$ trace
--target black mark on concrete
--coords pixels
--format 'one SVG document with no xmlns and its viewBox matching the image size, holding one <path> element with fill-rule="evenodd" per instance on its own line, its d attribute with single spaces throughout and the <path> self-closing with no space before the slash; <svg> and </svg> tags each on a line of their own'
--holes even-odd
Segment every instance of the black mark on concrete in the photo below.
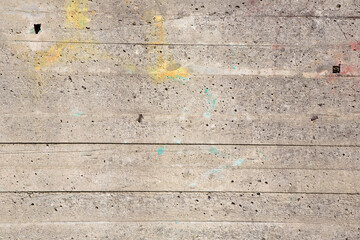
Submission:
<svg viewBox="0 0 360 240">
<path fill-rule="evenodd" d="M 312 115 L 311 121 L 314 121 L 318 119 L 318 116 L 314 115 L 313 117 Z"/>
<path fill-rule="evenodd" d="M 35 34 L 38 34 L 41 30 L 41 24 L 34 24 L 34 30 Z"/>
<path fill-rule="evenodd" d="M 340 73 L 340 64 L 337 66 L 333 66 L 333 73 Z"/>
<path fill-rule="evenodd" d="M 140 124 L 143 118 L 144 119 L 143 115 L 141 114 L 139 114 L 139 116 L 137 120 Z"/>
</svg>

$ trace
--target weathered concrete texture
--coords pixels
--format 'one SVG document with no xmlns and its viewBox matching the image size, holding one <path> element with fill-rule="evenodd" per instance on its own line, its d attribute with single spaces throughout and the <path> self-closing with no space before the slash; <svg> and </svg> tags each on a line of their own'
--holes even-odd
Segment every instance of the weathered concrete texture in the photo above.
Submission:
<svg viewBox="0 0 360 240">
<path fill-rule="evenodd" d="M 1 239 L 24 239 L 31 240 L 40 239 L 55 240 L 62 239 L 66 240 L 77 239 L 81 240 L 86 239 L 110 239 L 112 240 L 125 239 L 137 240 L 142 239 L 166 240 L 173 239 L 221 239 L 231 240 L 235 239 L 242 240 L 277 239 L 302 239 L 306 240 L 319 239 L 336 240 L 340 239 L 357 240 L 360 238 L 359 226 L 348 224 L 344 225 L 334 224 L 311 224 L 301 223 L 297 224 L 289 223 L 230 222 L 188 222 L 173 221 L 169 222 L 96 222 L 74 223 L 55 222 L 49 223 L 9 224 L 0 224 Z"/>
<path fill-rule="evenodd" d="M 293 239 L 356 239 L 360 238 L 360 84 L 359 78 L 360 0 L 198 0 L 194 1 L 172 0 L 13 0 L 0 3 L 0 144 L 0 239 L 242 239 L 246 240 Z"/>
<path fill-rule="evenodd" d="M 265 16 L 269 15 L 274 16 L 307 16 L 330 17 L 354 17 L 359 16 L 360 5 L 358 1 L 348 0 L 337 1 L 335 0 L 285 0 L 261 1 L 257 1 L 245 0 L 240 2 L 232 0 L 198 0 L 188 3 L 181 0 L 153 1 L 131 0 L 114 0 L 108 1 L 92 0 L 87 2 L 87 10 L 99 13 L 117 12 L 121 16 L 125 15 L 129 17 L 136 16 L 143 16 L 146 11 L 152 11 L 179 18 L 191 15 L 228 15 Z M 33 0 L 30 2 L 26 0 L 18 0 L 16 1 L 7 1 L 2 3 L 0 7 L 0 11 L 19 11 L 32 13 L 33 12 L 59 12 L 64 11 L 64 0 Z"/>
<path fill-rule="evenodd" d="M 214 221 L 239 221 L 299 223 L 338 224 L 348 223 L 359 224 L 360 218 L 360 198 L 358 194 L 353 195 L 345 194 L 296 194 L 266 193 L 214 192 L 210 193 L 202 192 L 144 192 L 78 193 L 60 192 L 56 193 L 2 193 L 0 197 L 1 209 L 0 207 L 1 223 L 25 223 L 48 222 L 84 222 L 123 221 L 127 222 L 140 221 Z"/>
<path fill-rule="evenodd" d="M 0 43 L 0 53 L 2 57 L 0 61 L 0 69 L 2 73 L 22 72 L 29 74 L 28 78 L 33 79 L 38 75 L 44 74 L 46 78 L 51 78 L 55 73 L 90 74 L 98 73 L 105 74 L 109 73 L 133 75 L 146 75 L 150 81 L 149 68 L 157 66 L 160 58 L 167 62 L 175 62 L 188 70 L 186 77 L 190 78 L 194 75 L 235 75 L 242 76 L 253 75 L 265 77 L 272 76 L 296 76 L 300 78 L 316 78 L 325 79 L 330 82 L 341 79 L 345 76 L 359 76 L 360 63 L 358 50 L 353 51 L 353 45 L 346 43 L 341 46 L 287 46 L 275 44 L 274 46 L 174 46 L 157 46 L 115 44 L 77 43 L 65 42 L 61 43 L 33 42 L 20 42 Z M 341 64 L 340 74 L 333 74 L 333 66 L 337 66 Z M 13 68 L 8 68 L 10 63 Z M 165 78 L 161 81 L 169 80 Z"/>
<path fill-rule="evenodd" d="M 124 142 L 173 143 L 175 139 L 181 139 L 183 143 L 226 143 L 323 144 L 331 144 L 342 145 L 359 143 L 359 103 L 358 78 L 343 78 L 329 83 L 323 79 L 311 79 L 290 77 L 193 76 L 187 81 L 169 79 L 161 84 L 152 84 L 148 77 L 137 75 L 93 74 L 51 74 L 51 77 L 43 73 L 44 79 L 39 78 L 36 82 L 28 79 L 29 75 L 9 74 L 5 76 L 0 90 L 4 96 L 1 109 L 1 142 L 24 142 L 28 141 L 45 142 Z M 16 101 L 20 96 L 24 98 L 20 101 Z M 142 117 L 139 122 L 140 113 Z"/>
<path fill-rule="evenodd" d="M 208 98 L 216 100 L 214 108 L 208 110 L 214 113 L 220 113 L 237 117 L 242 115 L 271 114 L 295 114 L 318 115 L 319 119 L 313 121 L 321 120 L 321 116 L 338 116 L 358 113 L 360 106 L 359 79 L 346 77 L 338 79 L 332 82 L 328 82 L 323 79 L 274 76 L 270 77 L 250 76 L 192 76 L 190 80 L 183 82 L 170 79 L 161 84 L 155 85 L 149 83 L 148 77 L 140 75 L 112 74 L 84 74 L 63 73 L 55 74 L 48 78 L 43 74 L 44 78 L 34 82 L 28 79 L 26 74 L 18 73 L 8 73 L 3 75 L 0 85 L 0 92 L 2 96 L 0 110 L 3 116 L 19 115 L 26 116 L 36 116 L 36 110 L 44 116 L 60 115 L 65 116 L 75 116 L 77 110 L 87 115 L 106 114 L 134 114 L 139 113 L 153 115 L 157 114 L 178 115 L 180 121 L 186 120 L 188 114 L 201 114 L 207 112 Z M 23 96 L 22 101 L 15 101 L 19 96 Z M 148 121 L 145 117 L 140 120 L 140 123 Z"/>
<path fill-rule="evenodd" d="M 347 18 L 341 19 L 310 17 L 266 17 L 240 16 L 226 16 L 219 18 L 219 16 L 193 16 L 168 19 L 162 16 L 161 25 L 164 33 L 163 40 L 172 44 L 234 44 L 267 45 L 284 44 L 288 45 L 331 44 L 347 44 L 358 41 L 360 37 L 360 31 L 358 27 L 360 19 L 356 18 Z M 0 15 L 0 20 L 5 23 L 0 27 L 1 33 L 0 40 L 56 41 L 91 41 L 105 43 L 157 43 L 150 35 L 157 23 L 152 19 L 156 13 L 149 13 L 149 19 L 136 17 L 131 19 L 116 12 L 112 14 L 96 14 L 89 17 L 89 22 L 83 30 L 73 29 L 68 29 L 64 20 L 64 13 L 50 13 L 32 14 L 21 12 L 8 12 Z M 42 31 L 38 34 L 30 34 L 33 27 L 32 23 L 42 23 Z"/>
<path fill-rule="evenodd" d="M 324 147 L 274 147 L 202 146 L 168 145 L 164 146 L 112 145 L 15 145 L 11 147 L 3 144 L 2 149 L 0 167 L 0 181 L 1 191 L 135 191 L 141 191 L 145 189 L 150 191 L 239 191 L 329 193 L 360 193 L 359 183 L 360 179 L 359 164 L 359 149 Z"/>
<path fill-rule="evenodd" d="M 0 163 L 2 167 L 18 166 L 19 167 L 40 168 L 45 165 L 57 168 L 63 166 L 75 167 L 82 166 L 85 168 L 100 166 L 105 162 L 111 166 L 118 165 L 118 168 L 144 166 L 142 167 L 163 166 L 184 166 L 184 168 L 199 167 L 207 166 L 212 169 L 220 166 L 228 160 L 232 160 L 245 159 L 240 168 L 247 169 L 293 169 L 316 170 L 360 170 L 360 148 L 348 147 L 336 147 L 330 146 L 326 147 L 316 146 L 255 146 L 223 145 L 219 146 L 195 145 L 136 145 L 128 144 L 124 145 L 114 144 L 96 144 L 96 145 L 84 144 L 0 144 L 0 150 L 1 159 L 5 159 Z"/>
<path fill-rule="evenodd" d="M 347 114 L 339 116 L 322 116 L 315 124 L 310 120 L 315 116 L 308 114 L 304 115 L 300 114 L 273 114 L 230 116 L 219 114 L 213 114 L 208 118 L 203 118 L 204 110 L 196 114 L 188 115 L 185 121 L 179 121 L 180 114 L 175 115 L 153 115 L 145 114 L 146 121 L 139 124 L 138 119 L 140 113 L 134 114 L 127 114 L 97 113 L 93 115 L 86 115 L 76 118 L 70 114 L 66 116 L 61 115 L 44 115 L 40 112 L 20 117 L 12 115 L 0 116 L 2 141 L 14 143 L 19 142 L 42 142 L 57 143 L 80 142 L 96 143 L 100 142 L 113 143 L 163 143 L 172 142 L 176 139 L 182 139 L 183 143 L 214 144 L 267 144 L 334 145 L 358 145 L 360 141 L 360 132 L 359 114 Z"/>
</svg>

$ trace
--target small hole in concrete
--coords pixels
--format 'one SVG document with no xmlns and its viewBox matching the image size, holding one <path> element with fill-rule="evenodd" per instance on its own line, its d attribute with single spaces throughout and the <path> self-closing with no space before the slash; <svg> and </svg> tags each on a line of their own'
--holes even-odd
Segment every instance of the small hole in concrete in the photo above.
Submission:
<svg viewBox="0 0 360 240">
<path fill-rule="evenodd" d="M 333 66 L 333 73 L 340 73 L 340 64 L 337 66 Z"/>
<path fill-rule="evenodd" d="M 34 24 L 34 30 L 35 34 L 38 34 L 41 30 L 41 24 Z"/>
<path fill-rule="evenodd" d="M 139 116 L 137 120 L 140 124 L 144 118 L 142 114 L 139 114 Z"/>
<path fill-rule="evenodd" d="M 314 121 L 318 119 L 318 116 L 315 115 L 311 117 L 311 121 Z"/>
</svg>

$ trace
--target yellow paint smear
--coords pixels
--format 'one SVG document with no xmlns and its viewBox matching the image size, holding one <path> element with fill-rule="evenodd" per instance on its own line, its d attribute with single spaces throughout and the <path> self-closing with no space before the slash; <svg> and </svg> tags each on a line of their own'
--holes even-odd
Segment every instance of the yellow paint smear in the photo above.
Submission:
<svg viewBox="0 0 360 240">
<path fill-rule="evenodd" d="M 65 17 L 65 25 L 67 28 L 84 29 L 86 25 L 90 20 L 88 16 L 87 1 L 88 0 L 66 0 L 65 5 L 66 16 Z"/>
<path fill-rule="evenodd" d="M 95 54 L 97 52 L 90 48 L 90 53 L 88 53 L 89 48 L 84 48 L 81 44 L 71 43 L 69 42 L 77 42 L 79 41 L 84 42 L 84 40 L 80 40 L 81 38 L 80 34 L 74 36 L 70 39 L 63 40 L 64 42 L 56 44 L 44 51 L 36 51 L 34 59 L 34 66 L 35 70 L 45 69 L 61 61 L 73 61 L 79 59 L 85 59 L 89 57 L 91 53 Z M 84 29 L 86 23 L 90 22 L 88 15 L 87 4 L 87 0 L 65 0 L 65 24 L 67 28 Z M 85 41 L 90 43 L 92 41 Z"/>
<path fill-rule="evenodd" d="M 154 26 L 153 30 L 152 35 L 154 39 L 154 41 L 150 43 L 153 44 L 161 44 L 165 43 L 165 36 L 166 38 L 165 30 L 163 24 L 163 20 L 162 16 L 158 16 L 160 15 L 153 17 L 154 22 Z"/>
<path fill-rule="evenodd" d="M 159 51 L 154 50 L 153 54 L 158 56 L 156 62 L 153 66 L 148 66 L 148 73 L 154 83 L 160 83 L 168 79 L 183 79 L 188 77 L 189 73 L 187 68 L 183 67 L 178 63 L 174 61 L 172 56 L 168 54 L 168 56 L 166 59 L 163 51 L 157 52 Z M 165 29 L 163 25 L 163 19 L 161 15 L 157 15 L 152 18 L 153 22 L 153 27 L 151 33 L 152 41 L 150 41 L 150 44 L 155 44 L 157 45 L 166 43 L 166 38 Z"/>
<path fill-rule="evenodd" d="M 35 70 L 42 70 L 51 67 L 60 62 L 69 61 L 67 62 L 83 61 L 87 61 L 103 59 L 108 59 L 109 55 L 106 53 L 102 53 L 97 50 L 95 45 L 91 44 L 86 45 L 78 43 L 74 43 L 74 40 L 69 42 L 65 42 L 54 45 L 44 51 L 39 51 L 35 53 L 34 62 L 34 66 Z"/>
<path fill-rule="evenodd" d="M 170 78 L 171 79 L 182 78 L 180 79 L 187 78 L 189 74 L 189 73 L 187 69 L 172 61 L 168 61 L 163 59 L 162 56 L 160 56 L 155 67 L 150 67 L 148 68 L 148 72 L 154 83 L 160 83 Z"/>
<path fill-rule="evenodd" d="M 65 43 L 58 43 L 47 50 L 45 51 L 39 51 L 35 53 L 35 57 L 34 66 L 35 70 L 39 70 L 43 68 L 48 67 L 54 64 L 62 56 L 64 56 L 64 51 L 66 48 L 73 49 L 74 46 L 69 46 L 69 44 Z"/>
</svg>

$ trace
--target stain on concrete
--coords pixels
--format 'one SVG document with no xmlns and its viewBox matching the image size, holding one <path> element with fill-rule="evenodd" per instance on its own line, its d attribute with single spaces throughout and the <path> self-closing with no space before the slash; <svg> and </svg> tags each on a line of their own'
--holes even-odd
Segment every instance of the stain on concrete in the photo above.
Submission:
<svg viewBox="0 0 360 240">
<path fill-rule="evenodd" d="M 165 150 L 164 146 L 159 147 L 157 150 L 156 149 L 158 155 L 162 155 L 163 154 Z"/>
<path fill-rule="evenodd" d="M 216 175 L 221 173 L 225 170 L 227 169 L 236 167 L 241 165 L 246 160 L 240 158 L 235 160 L 231 163 L 227 163 L 218 167 L 219 168 L 212 169 L 206 172 L 201 175 L 200 180 L 194 182 L 189 185 L 192 187 L 196 186 L 197 182 L 204 178 L 208 177 L 211 178 Z M 208 151 L 209 153 L 218 157 L 221 157 L 225 159 L 232 159 L 236 158 L 234 157 L 230 154 L 220 151 L 214 147 L 210 147 L 210 148 Z"/>
<path fill-rule="evenodd" d="M 349 44 L 350 48 L 354 51 L 358 51 L 360 48 L 360 42 L 350 42 Z"/>
<path fill-rule="evenodd" d="M 204 91 L 205 96 L 206 94 L 206 110 L 204 114 L 202 115 L 205 117 L 210 117 L 212 113 L 214 110 L 216 102 L 216 98 L 212 95 L 209 92 L 207 88 Z"/>
<path fill-rule="evenodd" d="M 235 161 L 234 160 L 233 166 L 238 166 L 242 164 L 244 160 L 243 159 L 239 159 Z"/>
<path fill-rule="evenodd" d="M 79 111 L 75 111 L 74 113 L 73 111 L 73 116 L 76 117 L 83 115 L 81 114 L 83 113 Z"/>
<path fill-rule="evenodd" d="M 156 59 L 154 63 L 150 63 L 148 67 L 148 73 L 154 83 L 161 83 L 169 79 L 176 81 L 188 81 L 189 71 L 179 63 L 174 60 L 174 58 L 167 50 L 163 49 L 159 50 L 155 48 L 149 48 L 152 49 L 148 51 L 149 59 L 155 58 Z M 166 34 L 165 29 L 163 25 L 163 17 L 160 15 L 156 15 L 150 20 L 153 22 L 150 34 L 151 38 L 149 44 L 157 45 L 161 45 L 166 44 Z"/>
<path fill-rule="evenodd" d="M 36 51 L 33 56 L 34 61 L 33 62 L 34 71 L 29 74 L 31 78 L 42 87 L 46 86 L 49 81 L 49 78 L 40 74 L 39 70 L 45 71 L 61 62 L 70 62 L 81 61 L 83 62 L 95 59 L 109 59 L 109 54 L 97 51 L 97 46 L 93 44 L 92 37 L 85 33 L 81 34 L 77 31 L 84 29 L 85 25 L 90 22 L 89 14 L 87 8 L 87 0 L 66 0 L 64 5 L 65 15 L 65 24 L 66 28 L 75 30 L 70 38 L 67 38 L 49 47 L 45 50 Z M 85 42 L 90 44 L 85 45 L 83 43 Z"/>
<path fill-rule="evenodd" d="M 89 15 L 87 7 L 87 0 L 66 0 L 65 3 L 65 9 L 66 13 L 65 20 L 65 24 L 66 28 L 73 28 L 81 30 L 85 28 L 86 24 L 90 22 L 90 20 L 88 16 Z"/>
</svg>

